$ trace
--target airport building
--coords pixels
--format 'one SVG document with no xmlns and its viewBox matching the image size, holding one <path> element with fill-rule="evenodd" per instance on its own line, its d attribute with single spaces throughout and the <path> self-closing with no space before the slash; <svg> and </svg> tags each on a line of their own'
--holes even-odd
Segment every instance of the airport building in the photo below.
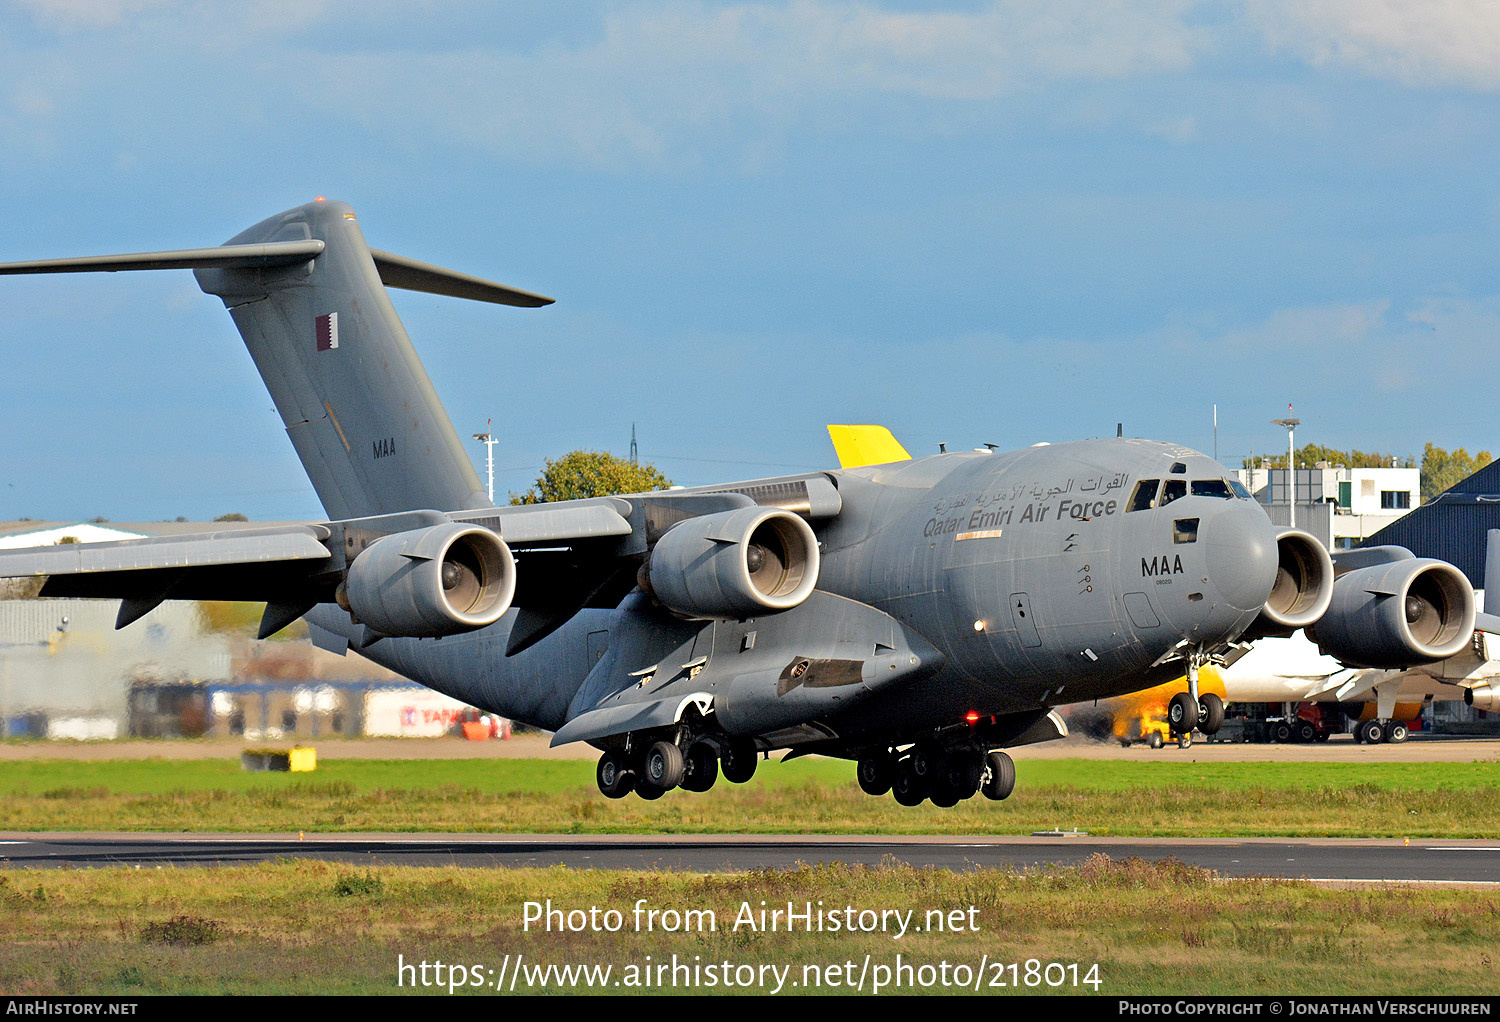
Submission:
<svg viewBox="0 0 1500 1022">
<path fill-rule="evenodd" d="M 1283 527 L 1290 523 L 1289 484 L 1296 498 L 1296 526 L 1318 537 L 1329 549 L 1348 549 L 1359 545 L 1417 508 L 1420 502 L 1420 470 L 1416 468 L 1348 468 L 1324 463 L 1310 469 L 1295 469 L 1290 480 L 1287 470 L 1254 468 L 1237 470 L 1238 479 L 1265 508 L 1273 523 Z"/>
</svg>

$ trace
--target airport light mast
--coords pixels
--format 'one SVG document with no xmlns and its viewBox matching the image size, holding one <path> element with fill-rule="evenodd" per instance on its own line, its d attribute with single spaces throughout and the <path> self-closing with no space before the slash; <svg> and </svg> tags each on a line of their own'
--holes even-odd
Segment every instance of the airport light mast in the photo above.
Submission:
<svg viewBox="0 0 1500 1022">
<path fill-rule="evenodd" d="M 491 431 L 473 434 L 473 438 L 485 444 L 487 451 L 487 459 L 488 495 L 489 499 L 493 504 L 494 498 L 493 445 L 499 441 L 492 437 Z M 492 427 L 492 418 L 486 422 L 488 427 Z"/>
<path fill-rule="evenodd" d="M 1300 420 L 1291 416 L 1293 409 L 1290 402 L 1288 406 L 1289 417 L 1281 420 L 1272 420 L 1272 424 L 1283 426 L 1288 430 L 1288 486 L 1289 528 L 1295 528 L 1295 480 L 1294 457 L 1294 431 L 1296 426 L 1300 424 Z"/>
</svg>

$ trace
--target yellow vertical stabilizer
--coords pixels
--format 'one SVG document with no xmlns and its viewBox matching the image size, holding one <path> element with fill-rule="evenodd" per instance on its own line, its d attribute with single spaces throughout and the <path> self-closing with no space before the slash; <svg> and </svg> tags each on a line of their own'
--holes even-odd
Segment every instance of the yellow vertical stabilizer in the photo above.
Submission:
<svg viewBox="0 0 1500 1022">
<path fill-rule="evenodd" d="M 900 461 L 910 460 L 910 456 L 886 427 L 875 425 L 829 425 L 827 428 L 841 466 L 845 469 Z"/>
</svg>

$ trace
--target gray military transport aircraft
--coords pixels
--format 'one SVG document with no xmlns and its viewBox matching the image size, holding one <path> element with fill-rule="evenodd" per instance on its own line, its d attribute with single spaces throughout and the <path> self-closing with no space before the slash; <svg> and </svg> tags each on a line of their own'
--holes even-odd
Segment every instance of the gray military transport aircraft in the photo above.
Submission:
<svg viewBox="0 0 1500 1022">
<path fill-rule="evenodd" d="M 1456 568 L 1393 548 L 1341 554 L 1337 564 L 1310 534 L 1277 529 L 1217 461 L 1180 445 L 1120 437 L 1031 447 L 1010 453 L 977 450 L 910 459 L 891 441 L 883 464 L 851 456 L 836 470 L 669 491 L 514 507 L 492 505 L 390 302 L 387 286 L 530 308 L 552 300 L 368 247 L 351 207 L 321 199 L 265 220 L 215 248 L 9 263 L 2 274 L 191 268 L 204 292 L 221 297 L 245 341 L 330 521 L 233 532 L 18 550 L 0 554 L 0 576 L 47 576 L 42 595 L 121 599 L 117 627 L 130 624 L 167 598 L 265 601 L 262 638 L 305 616 L 317 645 L 343 654 L 351 649 L 418 682 L 471 704 L 599 748 L 598 783 L 605 795 L 656 798 L 673 787 L 707 791 L 720 775 L 744 783 L 771 749 L 854 759 L 863 790 L 911 805 L 1010 795 L 1016 772 L 1004 749 L 1067 734 L 1053 707 L 1145 689 L 1186 673 L 1190 683 L 1169 711 L 1178 727 L 1215 728 L 1223 705 L 1196 687 L 1199 666 L 1232 660 L 1248 638 L 1313 626 L 1324 650 L 1361 667 L 1398 667 L 1445 658 L 1470 642 L 1477 617 L 1472 590 Z"/>
</svg>

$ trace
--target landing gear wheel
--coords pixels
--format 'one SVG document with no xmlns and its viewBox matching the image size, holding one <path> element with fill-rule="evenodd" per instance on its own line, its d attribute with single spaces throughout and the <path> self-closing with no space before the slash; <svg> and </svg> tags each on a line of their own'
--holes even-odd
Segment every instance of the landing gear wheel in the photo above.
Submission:
<svg viewBox="0 0 1500 1022">
<path fill-rule="evenodd" d="M 653 786 L 665 791 L 676 787 L 681 784 L 685 776 L 685 759 L 681 750 L 676 744 L 664 741 L 654 743 L 648 750 L 643 765 L 643 780 Z"/>
<path fill-rule="evenodd" d="M 939 776 L 943 758 L 941 751 L 933 747 L 919 744 L 911 752 L 909 760 L 916 775 L 929 785 Z"/>
<path fill-rule="evenodd" d="M 1316 738 L 1317 730 L 1311 722 L 1303 721 L 1297 725 L 1296 733 L 1297 741 L 1304 743 L 1312 743 Z"/>
<path fill-rule="evenodd" d="M 732 783 L 741 784 L 748 782 L 754 775 L 757 764 L 756 751 L 752 741 L 737 738 L 724 745 L 721 751 L 721 767 L 724 778 Z"/>
<path fill-rule="evenodd" d="M 981 790 L 988 799 L 999 801 L 1008 798 L 1014 789 L 1015 781 L 1015 770 L 1013 761 L 1006 753 L 997 750 L 989 753 L 986 759 L 988 777 L 984 780 Z"/>
<path fill-rule="evenodd" d="M 1177 743 L 1179 748 L 1186 749 L 1191 747 L 1192 743 L 1192 738 L 1191 731 L 1178 736 Z"/>
<path fill-rule="evenodd" d="M 625 758 L 617 752 L 607 751 L 600 758 L 596 771 L 596 778 L 599 789 L 606 797 L 613 799 L 623 798 L 635 788 L 635 776 L 627 767 Z"/>
<path fill-rule="evenodd" d="M 1397 743 L 1404 742 L 1408 736 L 1408 730 L 1405 724 L 1397 721 L 1390 721 L 1383 727 L 1383 740 L 1389 743 Z"/>
<path fill-rule="evenodd" d="M 712 788 L 719 775 L 719 767 L 718 756 L 714 748 L 706 742 L 699 741 L 690 747 L 684 758 L 685 773 L 681 785 L 687 790 L 697 792 L 706 792 Z"/>
<path fill-rule="evenodd" d="M 1359 725 L 1356 734 L 1367 744 L 1379 744 L 1385 739 L 1384 726 L 1378 721 L 1366 721 Z"/>
<path fill-rule="evenodd" d="M 1281 722 L 1276 724 L 1272 730 L 1272 734 L 1275 742 L 1280 743 L 1285 743 L 1291 741 L 1293 733 L 1291 726 L 1285 722 Z"/>
<path fill-rule="evenodd" d="M 1152 732 L 1146 742 L 1149 748 L 1154 750 L 1162 748 L 1164 744 L 1163 738 L 1159 732 Z"/>
<path fill-rule="evenodd" d="M 1196 726 L 1198 719 L 1198 705 L 1187 692 L 1182 692 L 1174 696 L 1169 704 L 1167 714 L 1168 720 L 1171 730 L 1175 733 L 1188 733 Z"/>
<path fill-rule="evenodd" d="M 925 781 L 915 771 L 911 758 L 907 757 L 899 762 L 896 768 L 891 790 L 892 795 L 899 804 L 909 807 L 920 805 L 927 793 Z"/>
<path fill-rule="evenodd" d="M 952 792 L 959 801 L 973 796 L 977 791 L 982 780 L 985 766 L 984 757 L 973 749 L 954 749 L 945 757 L 938 787 L 944 788 Z"/>
<path fill-rule="evenodd" d="M 960 800 L 959 794 L 945 783 L 940 782 L 933 789 L 929 797 L 934 806 L 945 809 L 954 807 Z"/>
<path fill-rule="evenodd" d="M 635 792 L 641 799 L 649 801 L 660 799 L 665 793 L 664 789 L 656 786 L 644 779 L 636 781 Z"/>
<path fill-rule="evenodd" d="M 891 755 L 884 753 L 879 753 L 860 758 L 857 765 L 857 777 L 860 788 L 867 794 L 874 796 L 882 796 L 891 790 L 895 772 L 895 765 Z"/>
<path fill-rule="evenodd" d="M 1223 725 L 1225 714 L 1223 701 L 1215 694 L 1210 693 L 1202 696 L 1199 701 L 1199 709 L 1198 730 L 1206 736 L 1211 736 L 1217 733 Z"/>
</svg>

